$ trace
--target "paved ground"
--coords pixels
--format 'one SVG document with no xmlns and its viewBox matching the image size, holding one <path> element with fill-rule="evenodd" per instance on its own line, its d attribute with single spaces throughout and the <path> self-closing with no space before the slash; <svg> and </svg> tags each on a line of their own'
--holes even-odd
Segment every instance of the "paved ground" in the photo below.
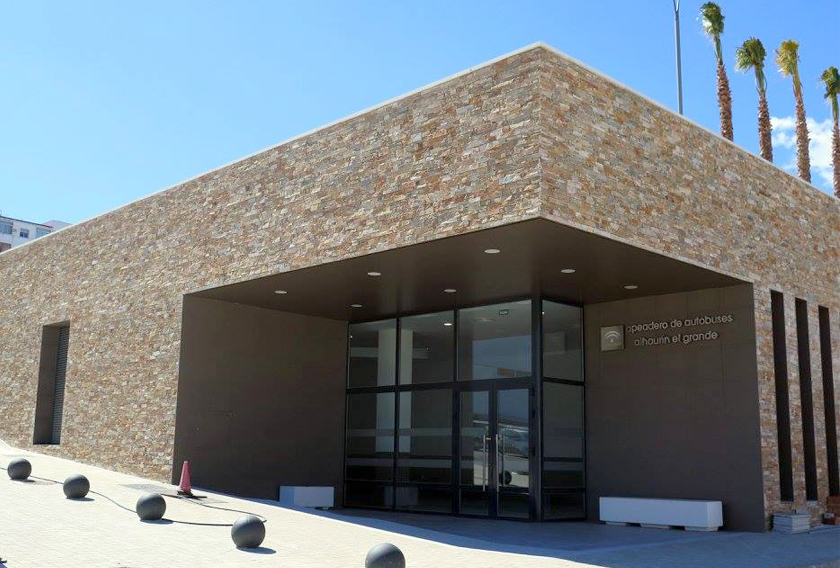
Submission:
<svg viewBox="0 0 840 568">
<path fill-rule="evenodd" d="M 169 498 L 166 518 L 176 522 L 145 523 L 98 494 L 82 502 L 65 500 L 60 486 L 43 481 L 15 482 L 0 474 L 0 554 L 8 568 L 81 566 L 87 568 L 180 568 L 256 566 L 362 568 L 367 550 L 379 542 L 392 542 L 404 550 L 409 568 L 436 568 L 478 566 L 483 568 L 602 567 L 627 568 L 682 567 L 769 567 L 840 566 L 840 529 L 828 528 L 801 535 L 730 533 L 703 534 L 580 523 L 545 524 L 481 521 L 426 515 L 378 514 L 356 511 L 323 512 L 290 510 L 265 501 L 243 500 L 208 492 L 208 504 L 252 511 L 269 519 L 264 547 L 253 552 L 238 550 L 232 545 L 229 528 L 188 525 L 177 521 L 230 523 L 240 515 L 196 506 Z M 0 467 L 18 455 L 27 457 L 33 463 L 33 475 L 61 480 L 71 473 L 83 473 L 90 479 L 92 487 L 130 510 L 141 493 L 154 488 L 161 492 L 172 493 L 173 487 L 76 463 L 13 449 L 0 442 Z"/>
</svg>

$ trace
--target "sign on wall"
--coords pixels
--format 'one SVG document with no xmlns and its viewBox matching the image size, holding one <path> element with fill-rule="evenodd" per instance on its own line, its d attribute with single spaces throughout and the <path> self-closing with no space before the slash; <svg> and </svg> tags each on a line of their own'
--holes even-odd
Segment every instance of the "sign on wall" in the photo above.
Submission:
<svg viewBox="0 0 840 568">
<path fill-rule="evenodd" d="M 606 326 L 601 328 L 601 351 L 609 351 L 624 350 L 624 325 L 615 325 L 613 326 Z"/>
<path fill-rule="evenodd" d="M 720 338 L 720 332 L 714 329 L 698 329 L 707 327 L 732 323 L 735 317 L 731 314 L 697 316 L 683 319 L 677 318 L 670 320 L 644 322 L 639 324 L 631 324 L 626 327 L 627 334 L 632 336 L 648 332 L 659 332 L 655 335 L 645 335 L 637 337 L 632 340 L 632 345 L 638 347 L 662 345 L 687 345 L 699 342 L 714 340 Z M 601 352 L 623 350 L 625 343 L 624 338 L 625 326 L 621 325 L 601 327 Z"/>
</svg>

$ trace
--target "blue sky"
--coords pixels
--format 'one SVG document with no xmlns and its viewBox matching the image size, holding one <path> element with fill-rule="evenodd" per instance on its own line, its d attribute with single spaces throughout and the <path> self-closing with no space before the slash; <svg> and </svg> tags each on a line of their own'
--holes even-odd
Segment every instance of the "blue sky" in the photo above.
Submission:
<svg viewBox="0 0 840 568">
<path fill-rule="evenodd" d="M 539 40 L 544 41 L 665 105 L 676 109 L 671 0 L 531 1 L 316 2 L 212 2 L 40 2 L 6 2 L 0 22 L 0 108 L 4 109 L 0 139 L 0 209 L 5 215 L 37 221 L 56 219 L 78 222 L 308 130 Z M 817 79 L 824 67 L 840 64 L 840 3 L 836 0 L 722 0 L 727 25 L 723 43 L 733 92 L 735 142 L 757 153 L 756 95 L 752 76 L 736 74 L 732 68 L 735 46 L 751 35 L 761 38 L 770 53 L 785 38 L 799 39 L 806 108 L 818 131 L 830 115 Z M 696 17 L 700 1 L 681 1 L 685 115 L 717 132 L 718 128 L 713 51 Z M 785 118 L 794 115 L 790 80 L 780 76 L 768 56 L 769 105 L 776 122 L 776 164 L 790 166 L 793 151 Z M 830 187 L 824 172 L 815 170 L 814 182 L 827 192 Z"/>
</svg>

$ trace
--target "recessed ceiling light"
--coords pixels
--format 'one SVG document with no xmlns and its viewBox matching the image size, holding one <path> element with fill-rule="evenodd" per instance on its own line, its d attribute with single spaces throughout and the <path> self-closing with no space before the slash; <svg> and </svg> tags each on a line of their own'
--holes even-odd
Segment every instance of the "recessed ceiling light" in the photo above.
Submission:
<svg viewBox="0 0 840 568">
<path fill-rule="evenodd" d="M 571 268 L 566 268 L 561 270 L 561 273 L 566 274 L 572 274 L 576 272 L 576 270 Z"/>
<path fill-rule="evenodd" d="M 636 285 L 625 285 L 624 288 L 628 290 L 634 290 L 638 288 L 638 286 Z"/>
<path fill-rule="evenodd" d="M 448 294 L 456 293 L 457 291 L 456 289 L 452 288 L 447 288 L 442 291 Z"/>
<path fill-rule="evenodd" d="M 350 305 L 351 308 L 361 308 L 362 306 L 361 304 L 355 303 Z"/>
<path fill-rule="evenodd" d="M 488 254 L 496 254 L 500 253 L 500 249 L 493 248 L 489 248 L 484 250 L 484 252 Z"/>
<path fill-rule="evenodd" d="M 454 325 L 450 322 L 444 322 L 443 326 L 451 326 Z"/>
<path fill-rule="evenodd" d="M 287 291 L 285 290 L 275 290 L 274 293 L 280 295 L 288 294 L 287 293 Z"/>
<path fill-rule="evenodd" d="M 376 271 L 371 271 L 367 272 L 368 277 L 369 276 L 376 277 L 381 276 L 381 273 Z"/>
</svg>

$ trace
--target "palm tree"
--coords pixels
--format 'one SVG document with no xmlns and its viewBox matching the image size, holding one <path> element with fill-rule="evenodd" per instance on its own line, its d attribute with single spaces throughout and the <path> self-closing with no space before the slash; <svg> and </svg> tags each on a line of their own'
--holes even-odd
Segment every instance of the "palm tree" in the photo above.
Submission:
<svg viewBox="0 0 840 568">
<path fill-rule="evenodd" d="M 799 43 L 793 40 L 782 41 L 776 52 L 776 62 L 782 75 L 792 78 L 796 109 L 797 168 L 799 176 L 807 182 L 811 182 L 809 151 L 809 138 L 798 66 L 799 59 L 798 52 Z"/>
<path fill-rule="evenodd" d="M 722 54 L 721 37 L 724 30 L 724 18 L 718 5 L 712 2 L 707 2 L 700 7 L 702 24 L 705 33 L 713 42 L 717 63 L 717 91 L 720 116 L 720 127 L 721 135 L 731 141 L 733 140 L 732 109 L 731 93 Z"/>
<path fill-rule="evenodd" d="M 821 80 L 825 83 L 826 87 L 825 98 L 831 103 L 833 122 L 832 155 L 833 167 L 833 175 L 834 195 L 840 199 L 840 109 L 838 109 L 838 96 L 840 96 L 840 74 L 837 67 L 831 66 L 822 73 Z"/>
<path fill-rule="evenodd" d="M 771 128 L 769 112 L 766 97 L 766 78 L 764 74 L 764 62 L 766 55 L 766 51 L 760 40 L 756 38 L 750 38 L 736 49 L 736 70 L 743 72 L 753 69 L 755 73 L 757 91 L 759 96 L 758 113 L 758 126 L 760 153 L 763 158 L 771 162 L 773 158 L 772 153 Z"/>
</svg>

